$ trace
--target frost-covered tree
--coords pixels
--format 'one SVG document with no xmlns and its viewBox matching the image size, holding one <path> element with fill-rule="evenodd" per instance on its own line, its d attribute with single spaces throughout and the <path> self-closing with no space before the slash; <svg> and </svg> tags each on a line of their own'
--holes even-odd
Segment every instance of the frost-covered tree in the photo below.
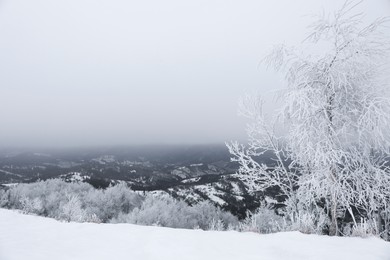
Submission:
<svg viewBox="0 0 390 260">
<path fill-rule="evenodd" d="M 359 3 L 346 1 L 340 10 L 329 16 L 322 15 L 310 27 L 311 32 L 303 44 L 303 51 L 279 45 L 264 61 L 285 76 L 286 88 L 280 95 L 283 105 L 277 116 L 275 121 L 284 126 L 284 136 L 275 135 L 274 123 L 268 124 L 263 115 L 261 98 L 255 97 L 247 97 L 242 100 L 241 112 L 254 122 L 248 126 L 249 146 L 244 146 L 234 142 L 228 145 L 234 160 L 239 162 L 241 166 L 238 172 L 260 180 L 259 190 L 272 186 L 278 186 L 287 199 L 286 203 L 290 212 L 295 213 L 302 211 L 314 212 L 325 211 L 329 218 L 329 235 L 340 235 L 340 220 L 346 217 L 351 218 L 354 226 L 358 225 L 357 218 L 376 219 L 378 235 L 384 227 L 389 232 L 390 178 L 387 157 L 389 153 L 390 141 L 389 131 L 390 115 L 390 106 L 388 84 L 384 77 L 384 70 L 388 64 L 389 37 L 383 30 L 388 19 L 378 19 L 368 25 L 364 25 L 362 13 L 353 13 Z M 274 168 L 259 164 L 254 158 L 267 151 L 273 152 L 277 162 Z M 308 52 L 314 46 L 316 52 Z M 321 54 L 319 49 L 326 51 Z"/>
</svg>

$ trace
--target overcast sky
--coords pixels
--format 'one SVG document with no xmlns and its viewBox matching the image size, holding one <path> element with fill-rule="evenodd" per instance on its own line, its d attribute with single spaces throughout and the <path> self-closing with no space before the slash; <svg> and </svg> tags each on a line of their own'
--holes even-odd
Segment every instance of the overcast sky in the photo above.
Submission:
<svg viewBox="0 0 390 260">
<path fill-rule="evenodd" d="M 313 19 L 306 14 L 318 13 L 322 10 L 335 10 L 343 2 L 339 0 L 280 0 L 276 1 L 254 0 L 144 0 L 0 0 L 0 146 L 66 146 L 168 143 L 214 143 L 245 138 L 244 121 L 237 116 L 237 100 L 243 93 L 256 91 L 268 96 L 272 103 L 272 91 L 281 87 L 281 81 L 274 73 L 259 66 L 260 59 L 271 49 L 272 45 L 280 43 L 297 44 L 304 38 L 307 24 Z M 369 19 L 390 15 L 390 0 L 366 0 L 358 10 L 364 11 Z"/>
</svg>

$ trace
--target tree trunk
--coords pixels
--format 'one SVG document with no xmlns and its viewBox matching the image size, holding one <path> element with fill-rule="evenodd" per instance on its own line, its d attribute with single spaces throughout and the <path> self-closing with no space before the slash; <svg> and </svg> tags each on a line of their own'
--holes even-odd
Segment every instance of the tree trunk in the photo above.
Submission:
<svg viewBox="0 0 390 260">
<path fill-rule="evenodd" d="M 332 236 L 338 236 L 339 232 L 338 232 L 337 213 L 337 197 L 335 193 L 335 192 L 332 193 L 330 209 L 331 211 L 331 223 L 329 229 L 329 235 Z"/>
<path fill-rule="evenodd" d="M 334 115 L 333 113 L 335 97 L 335 92 L 331 88 L 328 83 L 327 90 L 328 88 L 327 100 L 326 113 L 328 121 L 328 137 L 330 142 L 333 143 L 334 135 L 334 124 L 333 120 Z M 332 190 L 331 196 L 330 203 L 331 223 L 329 229 L 329 236 L 338 236 L 337 210 L 338 205 L 337 198 L 337 192 Z M 337 167 L 334 165 L 332 165 L 329 172 L 332 185 L 337 185 Z M 333 65 L 334 59 L 331 64 L 330 67 Z"/>
</svg>

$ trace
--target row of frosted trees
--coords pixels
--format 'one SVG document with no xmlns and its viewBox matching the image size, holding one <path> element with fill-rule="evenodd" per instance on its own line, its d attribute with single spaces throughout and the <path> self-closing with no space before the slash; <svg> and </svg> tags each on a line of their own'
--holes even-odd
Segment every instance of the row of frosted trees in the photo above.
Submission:
<svg viewBox="0 0 390 260">
<path fill-rule="evenodd" d="M 80 182 L 76 183 L 70 183 L 57 179 L 25 184 L 19 184 L 7 190 L 0 190 L 0 207 L 18 209 L 27 214 L 33 214 L 53 218 L 64 221 L 106 223 L 128 223 L 144 225 L 155 225 L 167 227 L 192 229 L 197 228 L 206 230 L 211 229 L 225 229 L 229 226 L 235 226 L 239 223 L 235 216 L 218 208 L 206 201 L 191 206 L 184 202 L 173 198 L 168 193 L 141 195 L 133 191 L 125 184 L 120 184 L 103 189 L 96 189 L 89 184 Z"/>
</svg>

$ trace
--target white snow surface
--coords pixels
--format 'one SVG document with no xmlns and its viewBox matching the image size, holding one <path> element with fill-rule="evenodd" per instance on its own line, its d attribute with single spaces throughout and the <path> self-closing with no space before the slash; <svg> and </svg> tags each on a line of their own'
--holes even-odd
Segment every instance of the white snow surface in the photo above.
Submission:
<svg viewBox="0 0 390 260">
<path fill-rule="evenodd" d="M 390 244 L 377 238 L 349 238 L 307 235 L 296 232 L 289 232 L 264 235 L 253 233 L 241 233 L 233 231 L 211 231 L 189 230 L 141 226 L 124 224 L 63 223 L 52 219 L 21 214 L 15 211 L 0 209 L 0 260 L 43 260 L 47 259 L 66 260 L 132 259 L 143 260 L 157 259 L 162 260 L 214 260 L 218 259 L 227 260 L 249 260 L 253 259 L 276 260 L 296 259 L 303 260 L 309 259 L 324 260 L 345 260 L 349 259 L 358 260 L 390 260 Z"/>
</svg>

